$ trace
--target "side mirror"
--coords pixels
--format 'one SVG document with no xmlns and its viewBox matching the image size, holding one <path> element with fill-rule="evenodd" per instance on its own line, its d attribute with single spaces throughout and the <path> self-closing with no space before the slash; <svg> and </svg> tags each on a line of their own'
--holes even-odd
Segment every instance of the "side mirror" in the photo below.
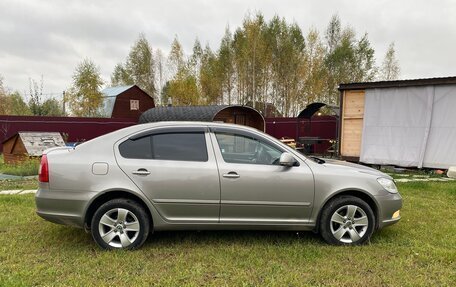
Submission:
<svg viewBox="0 0 456 287">
<path fill-rule="evenodd" d="M 285 152 L 281 154 L 279 161 L 280 165 L 284 166 L 291 167 L 295 165 L 296 161 L 293 156 L 289 153 L 287 152 Z"/>
</svg>

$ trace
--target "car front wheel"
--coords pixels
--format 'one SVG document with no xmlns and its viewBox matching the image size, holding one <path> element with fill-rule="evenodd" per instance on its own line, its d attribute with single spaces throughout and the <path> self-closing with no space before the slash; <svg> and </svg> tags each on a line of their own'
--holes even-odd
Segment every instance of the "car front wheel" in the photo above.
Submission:
<svg viewBox="0 0 456 287">
<path fill-rule="evenodd" d="M 366 202 L 359 198 L 351 196 L 340 196 L 330 201 L 322 212 L 320 224 L 320 231 L 322 236 L 328 243 L 336 245 L 358 245 L 367 242 L 370 238 L 374 230 L 375 222 L 375 217 L 371 208 Z"/>
<path fill-rule="evenodd" d="M 115 199 L 107 202 L 99 207 L 92 218 L 91 227 L 91 233 L 96 243 L 103 249 L 136 249 L 143 245 L 148 235 L 150 227 L 149 217 L 143 207 L 134 201 L 126 199 Z"/>
</svg>

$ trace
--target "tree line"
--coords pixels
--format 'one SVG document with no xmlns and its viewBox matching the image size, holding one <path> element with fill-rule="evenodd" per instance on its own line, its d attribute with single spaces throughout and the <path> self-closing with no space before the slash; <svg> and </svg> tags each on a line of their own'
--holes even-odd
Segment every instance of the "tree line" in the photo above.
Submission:
<svg viewBox="0 0 456 287">
<path fill-rule="evenodd" d="M 394 43 L 390 45 L 380 68 L 375 65 L 375 52 L 368 38 L 368 33 L 358 36 L 352 28 L 342 26 L 340 18 L 336 15 L 332 17 L 323 35 L 315 29 L 310 29 L 305 35 L 296 23 L 290 23 L 277 15 L 267 22 L 261 13 L 245 17 L 241 26 L 233 32 L 227 27 L 218 49 L 214 50 L 208 45 L 203 47 L 198 39 L 195 40 L 191 54 L 186 56 L 177 37 L 173 41 L 167 58 L 159 48 L 154 51 L 142 33 L 133 46 L 125 62 L 117 64 L 111 76 L 111 85 L 136 84 L 155 97 L 156 102 L 165 105 L 169 102 L 176 105 L 236 104 L 249 105 L 263 111 L 268 103 L 273 104 L 283 116 L 294 116 L 309 103 L 316 101 L 337 105 L 339 100 L 338 84 L 342 83 L 378 80 L 393 80 L 399 77 L 399 65 L 395 56 Z"/>
<path fill-rule="evenodd" d="M 394 43 L 391 43 L 380 67 L 375 65 L 375 51 L 370 42 L 367 33 L 359 35 L 352 28 L 342 25 L 340 18 L 336 15 L 332 17 L 323 33 L 311 27 L 305 34 L 297 24 L 276 16 L 267 21 L 261 13 L 245 16 L 242 25 L 233 31 L 227 26 L 218 48 L 214 50 L 208 45 L 203 46 L 196 38 L 191 54 L 186 55 L 177 35 L 173 41 L 168 55 L 159 49 L 153 50 L 145 35 L 141 34 L 132 46 L 125 60 L 115 66 L 109 83 L 104 83 L 96 64 L 89 59 L 83 60 L 76 68 L 71 86 L 67 91 L 65 97 L 73 114 L 80 116 L 97 116 L 102 102 L 101 87 L 105 84 L 113 86 L 136 84 L 154 98 L 157 104 L 191 105 L 233 104 L 248 105 L 264 112 L 267 104 L 273 104 L 282 116 L 294 116 L 308 104 L 317 101 L 337 105 L 339 100 L 338 84 L 342 83 L 378 80 L 393 80 L 399 77 L 400 69 L 395 54 Z"/>
<path fill-rule="evenodd" d="M 29 99 L 27 103 L 18 91 L 11 91 L 4 85 L 2 76 L 0 74 L 0 115 L 22 115 L 26 116 L 30 115 L 41 116 L 64 116 L 65 114 L 64 110 L 63 110 L 61 101 L 54 98 L 43 99 L 43 78 L 38 82 L 33 79 L 29 78 Z"/>
</svg>

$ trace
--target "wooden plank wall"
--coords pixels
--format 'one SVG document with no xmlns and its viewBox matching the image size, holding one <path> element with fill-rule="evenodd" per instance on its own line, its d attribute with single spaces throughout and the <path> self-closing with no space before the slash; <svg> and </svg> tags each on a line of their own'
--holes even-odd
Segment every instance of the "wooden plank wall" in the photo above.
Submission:
<svg viewBox="0 0 456 287">
<path fill-rule="evenodd" d="M 365 92 L 364 90 L 346 90 L 343 94 L 342 108 L 341 141 L 341 153 L 342 157 L 352 157 L 359 158 L 360 156 L 364 112 Z"/>
</svg>

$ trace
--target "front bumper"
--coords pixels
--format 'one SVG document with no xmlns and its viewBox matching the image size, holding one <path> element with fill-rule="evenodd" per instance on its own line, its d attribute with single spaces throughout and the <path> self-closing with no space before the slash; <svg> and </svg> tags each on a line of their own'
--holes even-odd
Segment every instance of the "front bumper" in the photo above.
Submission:
<svg viewBox="0 0 456 287">
<path fill-rule="evenodd" d="M 66 190 L 50 190 L 40 186 L 35 196 L 36 210 L 37 215 L 48 221 L 55 223 L 83 228 L 84 224 L 84 216 L 86 208 L 91 199 L 92 193 L 90 192 L 77 192 Z"/>
<path fill-rule="evenodd" d="M 391 194 L 376 196 L 375 198 L 377 201 L 379 209 L 378 216 L 379 214 L 378 225 L 378 229 L 397 223 L 401 218 L 401 216 L 393 217 L 396 212 L 402 208 L 402 199 L 401 194 L 397 193 L 395 194 Z"/>
</svg>

